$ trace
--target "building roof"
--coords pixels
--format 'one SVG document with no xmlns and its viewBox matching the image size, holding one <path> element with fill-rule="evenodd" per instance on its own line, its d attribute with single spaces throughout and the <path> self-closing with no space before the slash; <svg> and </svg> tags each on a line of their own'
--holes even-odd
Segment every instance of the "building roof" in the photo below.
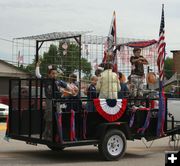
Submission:
<svg viewBox="0 0 180 166">
<path fill-rule="evenodd" d="M 180 78 L 180 74 L 176 73 L 170 78 L 170 79 L 164 82 L 165 87 L 166 86 L 170 84 L 175 82 L 179 82 Z"/>
<path fill-rule="evenodd" d="M 180 52 L 180 50 L 171 50 L 172 53 L 176 52 Z"/>
<path fill-rule="evenodd" d="M 9 77 L 17 77 L 18 75 L 23 77 L 26 76 L 30 76 L 32 75 L 28 72 L 24 71 L 21 69 L 5 61 L 0 59 L 0 65 L 1 63 L 0 68 L 0 76 Z"/>
</svg>

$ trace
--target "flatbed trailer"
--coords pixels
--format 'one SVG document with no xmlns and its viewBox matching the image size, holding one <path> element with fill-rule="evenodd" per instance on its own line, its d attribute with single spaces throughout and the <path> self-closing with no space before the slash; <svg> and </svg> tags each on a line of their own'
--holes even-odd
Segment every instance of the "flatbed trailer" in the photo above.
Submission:
<svg viewBox="0 0 180 166">
<path fill-rule="evenodd" d="M 160 99 L 157 97 L 151 97 L 147 95 L 140 99 L 128 97 L 122 99 L 112 100 L 100 99 L 88 100 L 87 97 L 83 97 L 80 95 L 78 99 L 65 98 L 58 98 L 52 97 L 51 101 L 52 107 L 52 138 L 48 139 L 42 135 L 45 127 L 44 117 L 46 98 L 44 95 L 44 84 L 48 79 L 27 78 L 29 79 L 11 79 L 9 83 L 9 109 L 8 124 L 6 136 L 12 139 L 20 140 L 32 145 L 41 144 L 47 145 L 52 150 L 61 151 L 67 147 L 89 145 L 98 145 L 99 152 L 105 160 L 117 160 L 123 156 L 126 150 L 127 140 L 135 140 L 144 138 L 148 141 L 154 140 L 169 136 L 180 134 L 180 126 L 176 125 L 173 115 L 169 114 L 167 110 L 165 114 L 163 134 L 157 136 L 158 114 L 160 110 L 158 107 L 153 107 L 152 102 L 156 102 Z M 53 34 L 53 38 L 51 38 L 51 34 L 24 38 L 22 39 L 36 39 L 36 63 L 39 58 L 39 50 L 43 44 L 45 42 L 57 40 L 73 39 L 76 41 L 79 48 L 78 55 L 79 53 L 79 79 L 81 80 L 81 71 L 82 67 L 81 60 L 81 34 L 75 35 L 63 36 L 55 38 L 56 34 Z M 117 116 L 108 115 L 111 118 L 107 118 L 107 113 L 102 113 L 102 109 L 99 109 L 101 101 L 102 102 L 113 109 L 116 105 L 116 103 L 119 103 L 119 109 L 117 112 Z M 87 111 L 83 104 L 89 101 L 95 105 L 95 110 Z M 138 101 L 143 103 L 143 107 L 135 107 L 134 103 Z M 67 105 L 76 105 L 76 110 L 68 109 Z M 52 88 L 55 84 L 55 80 L 50 80 L 52 83 Z M 81 81 L 79 83 L 79 89 L 81 89 Z M 166 110 L 167 108 L 168 102 L 166 102 Z"/>
<path fill-rule="evenodd" d="M 47 140 L 43 137 L 44 123 L 44 109 L 42 104 L 45 99 L 42 95 L 43 87 L 37 87 L 37 92 L 41 95 L 34 98 L 38 102 L 34 104 L 34 99 L 31 95 L 25 97 L 21 96 L 21 83 L 26 81 L 29 86 L 28 89 L 30 92 L 32 88 L 30 82 L 37 82 L 38 85 L 43 85 L 44 79 L 15 79 L 10 81 L 10 85 L 11 85 L 18 82 L 19 88 L 18 86 L 19 92 L 16 96 L 12 96 L 12 91 L 10 86 L 10 94 L 9 116 L 7 136 L 12 139 L 24 141 L 29 144 L 42 144 L 46 145 L 53 150 L 61 150 L 67 147 L 87 145 L 98 145 L 99 150 L 105 160 L 116 160 L 124 155 L 126 148 L 126 140 L 135 140 L 144 138 L 148 141 L 154 140 L 169 136 L 172 136 L 176 134 L 180 134 L 180 126 L 176 126 L 172 115 L 172 120 L 167 120 L 168 113 L 166 116 L 164 135 L 159 137 L 156 133 L 157 131 L 158 113 L 158 109 L 143 110 L 142 108 L 133 112 L 131 103 L 134 103 L 138 99 L 120 99 L 120 101 L 126 100 L 127 101 L 125 110 L 121 117 L 114 121 L 110 122 L 99 114 L 97 110 L 90 112 L 78 105 L 78 109 L 72 117 L 72 110 L 66 110 L 65 104 L 80 103 L 87 102 L 87 99 L 83 98 L 77 100 L 65 99 L 52 99 L 52 103 L 53 113 L 52 120 L 53 136 L 51 140 Z M 145 127 L 143 132 L 138 129 L 143 128 L 149 112 L 150 114 L 149 124 L 146 129 Z M 139 99 L 147 104 L 145 108 L 149 107 L 150 102 L 157 99 L 144 98 L 146 99 Z M 64 107 L 60 110 L 56 108 L 57 103 Z M 61 125 L 58 121 L 56 115 L 61 116 Z M 132 114 L 134 114 L 134 121 L 132 125 Z M 72 123 L 74 123 L 74 132 L 71 127 Z M 74 137 L 70 137 L 72 132 L 75 133 Z M 167 128 L 168 123 L 170 123 L 169 128 Z"/>
</svg>

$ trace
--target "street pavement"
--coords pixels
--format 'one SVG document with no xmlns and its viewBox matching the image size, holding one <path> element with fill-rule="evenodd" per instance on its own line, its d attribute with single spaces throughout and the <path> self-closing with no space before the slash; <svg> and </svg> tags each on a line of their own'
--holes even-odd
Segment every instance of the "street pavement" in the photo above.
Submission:
<svg viewBox="0 0 180 166">
<path fill-rule="evenodd" d="M 146 148 L 142 141 L 128 141 L 127 146 L 126 154 L 121 160 L 112 162 L 102 161 L 100 156 L 96 147 L 92 146 L 85 146 L 79 147 L 67 148 L 62 152 L 56 152 L 49 150 L 46 146 L 42 145 L 35 146 L 31 145 L 27 145 L 25 142 L 13 140 L 12 139 L 8 142 L 4 140 L 5 129 L 3 131 L 5 124 L 0 123 L 1 128 L 0 135 L 0 166 L 21 165 L 40 165 L 38 166 L 47 165 L 53 165 L 51 166 L 60 165 L 87 166 L 102 166 L 133 166 L 145 166 L 143 165 L 150 166 L 161 166 L 165 165 L 165 158 L 164 151 L 173 151 L 173 148 L 168 145 L 169 138 L 165 138 L 154 141 L 151 148 Z M 149 146 L 151 142 L 147 142 L 147 146 Z"/>
</svg>

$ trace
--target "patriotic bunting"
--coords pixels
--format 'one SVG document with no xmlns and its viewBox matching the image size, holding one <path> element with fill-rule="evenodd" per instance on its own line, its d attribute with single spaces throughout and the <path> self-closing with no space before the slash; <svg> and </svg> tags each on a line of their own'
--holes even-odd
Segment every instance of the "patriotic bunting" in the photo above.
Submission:
<svg viewBox="0 0 180 166">
<path fill-rule="evenodd" d="M 146 119 L 144 124 L 143 127 L 138 129 L 137 132 L 138 133 L 144 134 L 144 133 L 149 126 L 150 122 L 150 120 L 151 114 L 150 109 L 147 113 Z"/>
<path fill-rule="evenodd" d="M 157 41 L 153 39 L 153 40 L 144 41 L 140 41 L 130 42 L 126 44 L 125 45 L 129 47 L 138 48 L 144 48 L 152 45 L 157 43 Z"/>
<path fill-rule="evenodd" d="M 62 124 L 62 113 L 60 112 L 56 112 L 55 115 L 58 128 L 58 132 L 60 141 L 60 143 L 63 143 L 63 137 Z"/>
<path fill-rule="evenodd" d="M 87 126 L 86 122 L 87 124 L 87 119 L 88 111 L 86 110 L 84 110 L 83 115 L 83 139 L 84 139 L 88 138 L 86 137 L 87 131 Z"/>
<path fill-rule="evenodd" d="M 124 113 L 126 109 L 127 104 L 127 100 L 125 99 L 116 99 L 118 100 L 114 99 L 94 99 L 94 104 L 96 109 L 98 113 L 108 121 L 111 122 L 118 120 Z"/>
<path fill-rule="evenodd" d="M 71 114 L 70 125 L 70 140 L 72 141 L 76 141 L 75 127 L 75 111 L 73 110 L 71 110 Z"/>
</svg>

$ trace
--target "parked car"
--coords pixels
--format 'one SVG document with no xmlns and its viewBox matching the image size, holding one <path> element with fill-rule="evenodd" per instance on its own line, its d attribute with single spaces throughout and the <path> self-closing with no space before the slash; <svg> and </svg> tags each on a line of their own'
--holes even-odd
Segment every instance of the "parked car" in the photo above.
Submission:
<svg viewBox="0 0 180 166">
<path fill-rule="evenodd" d="M 4 104 L 0 103 L 0 118 L 6 118 L 8 116 L 9 110 L 9 106 Z"/>
<path fill-rule="evenodd" d="M 7 105 L 9 105 L 9 96 L 7 95 L 1 95 L 0 98 L 0 103 Z"/>
</svg>

